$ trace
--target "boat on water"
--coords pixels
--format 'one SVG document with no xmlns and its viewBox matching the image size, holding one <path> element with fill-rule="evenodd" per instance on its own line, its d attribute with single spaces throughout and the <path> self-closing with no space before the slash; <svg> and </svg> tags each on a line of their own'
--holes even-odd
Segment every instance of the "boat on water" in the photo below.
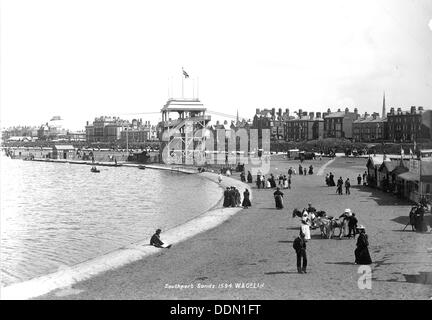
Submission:
<svg viewBox="0 0 432 320">
<path fill-rule="evenodd" d="M 92 167 L 91 170 L 91 172 L 95 173 L 99 173 L 101 171 L 99 170 L 95 167 Z"/>
<path fill-rule="evenodd" d="M 138 167 L 139 169 L 143 169 L 143 170 L 147 168 L 143 165 L 139 165 Z"/>
</svg>

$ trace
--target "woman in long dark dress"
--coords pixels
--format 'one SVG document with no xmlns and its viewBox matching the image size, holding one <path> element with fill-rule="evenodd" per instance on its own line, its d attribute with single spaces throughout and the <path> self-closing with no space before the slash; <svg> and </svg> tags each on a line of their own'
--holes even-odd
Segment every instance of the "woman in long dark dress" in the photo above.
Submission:
<svg viewBox="0 0 432 320">
<path fill-rule="evenodd" d="M 248 183 L 252 183 L 253 181 L 252 175 L 250 171 L 248 171 L 247 180 Z"/>
<path fill-rule="evenodd" d="M 231 205 L 231 198 L 230 189 L 228 186 L 224 192 L 224 199 L 223 206 L 226 207 L 230 207 Z"/>
<path fill-rule="evenodd" d="M 330 186 L 335 186 L 334 177 L 334 175 L 330 172 L 329 178 Z"/>
<path fill-rule="evenodd" d="M 355 262 L 356 264 L 365 265 L 371 264 L 372 262 L 368 248 L 369 245 L 368 238 L 367 234 L 365 232 L 365 228 L 361 225 L 357 228 L 359 235 L 357 242 L 357 247 L 355 250 Z"/>
<path fill-rule="evenodd" d="M 269 180 L 270 182 L 270 186 L 271 188 L 275 188 L 276 186 L 276 182 L 273 174 L 272 173 Z"/>
<path fill-rule="evenodd" d="M 282 209 L 283 207 L 283 197 L 284 193 L 280 191 L 280 189 L 278 186 L 277 189 L 274 193 L 275 203 L 277 209 Z"/>
<path fill-rule="evenodd" d="M 240 175 L 241 181 L 244 182 L 246 181 L 245 177 L 245 173 L 243 170 Z"/>
<path fill-rule="evenodd" d="M 248 209 L 246 208 L 251 207 L 250 197 L 250 193 L 249 193 L 248 189 L 245 189 L 244 193 L 243 194 L 243 200 L 242 204 L 243 208 Z"/>
<path fill-rule="evenodd" d="M 256 182 L 257 188 L 260 189 L 261 185 L 261 175 L 257 175 Z"/>
</svg>

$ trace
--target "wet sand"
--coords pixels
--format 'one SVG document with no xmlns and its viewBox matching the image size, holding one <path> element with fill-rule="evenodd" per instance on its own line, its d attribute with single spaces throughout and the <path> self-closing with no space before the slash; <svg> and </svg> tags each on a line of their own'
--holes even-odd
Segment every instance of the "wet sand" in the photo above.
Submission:
<svg viewBox="0 0 432 320">
<path fill-rule="evenodd" d="M 241 211 L 217 227 L 180 243 L 169 250 L 161 250 L 153 256 L 104 273 L 76 284 L 70 288 L 54 291 L 39 299 L 430 299 L 432 295 L 432 285 L 417 283 L 432 272 L 432 252 L 428 252 L 428 248 L 432 248 L 432 233 L 423 234 L 402 230 L 408 220 L 409 203 L 377 190 L 357 185 L 356 177 L 365 171 L 366 160 L 338 158 L 324 170 L 324 174 L 331 171 L 338 177 L 351 178 L 351 195 L 337 195 L 334 187 L 325 187 L 324 176 L 316 175 L 320 165 L 326 164 L 326 160 L 305 161 L 304 166 L 314 165 L 315 175 L 293 176 L 291 190 L 283 190 L 285 209 L 276 211 L 271 190 L 256 189 L 255 184 L 251 185 L 253 194 L 252 208 Z M 299 218 L 292 218 L 293 209 L 306 207 L 310 201 L 317 210 L 324 210 L 330 215 L 339 216 L 346 207 L 355 212 L 360 224 L 365 225 L 370 244 L 369 248 L 372 258 L 372 289 L 359 289 L 358 280 L 360 276 L 358 266 L 354 264 L 355 239 L 321 239 L 318 229 L 312 232 L 312 238 L 307 244 L 308 264 L 308 274 L 298 274 L 296 268 L 296 256 L 291 244 L 299 231 Z M 272 160 L 272 173 L 286 172 L 291 164 L 298 170 L 298 161 Z"/>
</svg>

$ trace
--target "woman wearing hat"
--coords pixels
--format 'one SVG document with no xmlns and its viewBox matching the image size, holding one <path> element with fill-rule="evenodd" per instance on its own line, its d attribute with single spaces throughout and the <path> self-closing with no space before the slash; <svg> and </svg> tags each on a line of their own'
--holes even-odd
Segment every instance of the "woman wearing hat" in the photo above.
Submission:
<svg viewBox="0 0 432 320">
<path fill-rule="evenodd" d="M 307 240 L 310 240 L 311 238 L 310 231 L 310 227 L 309 216 L 307 212 L 308 211 L 304 211 L 301 220 L 301 232 L 304 233 L 305 237 L 303 237 Z"/>
<path fill-rule="evenodd" d="M 274 193 L 275 203 L 277 209 L 282 209 L 283 207 L 283 197 L 284 193 L 280 191 L 280 189 L 278 186 L 277 189 Z"/>
<path fill-rule="evenodd" d="M 367 234 L 365 233 L 365 229 L 363 225 L 361 225 L 357 227 L 357 231 L 359 235 L 357 242 L 357 247 L 355 250 L 355 262 L 356 264 L 367 265 L 372 263 L 368 248 L 369 245 L 368 238 Z"/>
<path fill-rule="evenodd" d="M 348 234 L 348 222 L 350 221 L 352 214 L 351 210 L 348 207 L 344 212 L 339 218 L 343 218 L 342 223 L 343 236 L 347 236 Z"/>
</svg>

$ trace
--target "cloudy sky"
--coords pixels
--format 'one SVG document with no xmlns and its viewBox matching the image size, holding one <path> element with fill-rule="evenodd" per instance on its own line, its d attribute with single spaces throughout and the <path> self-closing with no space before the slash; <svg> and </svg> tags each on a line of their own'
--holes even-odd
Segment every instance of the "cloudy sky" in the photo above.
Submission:
<svg viewBox="0 0 432 320">
<path fill-rule="evenodd" d="M 157 113 L 167 100 L 170 90 L 173 96 L 181 97 L 181 70 L 183 66 L 190 76 L 185 82 L 185 96 L 193 96 L 192 84 L 199 77 L 199 97 L 209 110 L 235 115 L 237 109 L 241 117 L 252 118 L 256 108 L 288 108 L 292 110 L 321 111 L 347 107 L 369 112 L 381 111 L 383 90 L 388 105 L 407 109 L 412 105 L 432 109 L 432 0 L 372 0 L 224 1 L 161 0 L 157 1 L 127 0 L 3 0 L 1 4 L 1 63 L 0 88 L 1 126 L 22 125 L 38 125 L 59 114 L 71 129 L 83 129 L 86 121 L 100 115 L 114 115 L 129 119 L 136 117 L 156 121 L 161 117 Z"/>
</svg>

